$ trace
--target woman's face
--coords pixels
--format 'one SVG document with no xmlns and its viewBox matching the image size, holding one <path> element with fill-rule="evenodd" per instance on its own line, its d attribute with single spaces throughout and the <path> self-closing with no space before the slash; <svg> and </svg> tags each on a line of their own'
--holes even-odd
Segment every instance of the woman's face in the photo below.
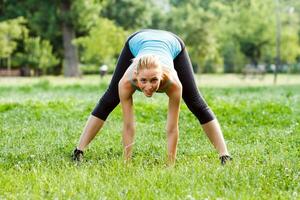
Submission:
<svg viewBox="0 0 300 200">
<path fill-rule="evenodd" d="M 160 85 L 162 71 L 158 68 L 152 68 L 148 69 L 140 69 L 137 75 L 137 84 L 146 97 L 150 97 L 159 89 L 159 85 Z"/>
</svg>

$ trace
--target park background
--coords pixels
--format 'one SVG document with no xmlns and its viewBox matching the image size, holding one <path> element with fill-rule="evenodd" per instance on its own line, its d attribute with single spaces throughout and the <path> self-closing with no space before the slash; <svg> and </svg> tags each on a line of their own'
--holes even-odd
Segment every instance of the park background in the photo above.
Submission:
<svg viewBox="0 0 300 200">
<path fill-rule="evenodd" d="M 266 199 L 300 199 L 300 64 L 300 0 L 294 0 L 159 0 L 140 1 L 136 0 L 21 0 L 1 0 L 0 5 L 0 194 L 0 199 Z M 127 38 L 131 33 L 144 28 L 158 28 L 175 32 L 185 41 L 193 63 L 197 85 L 220 122 L 230 152 L 235 160 L 221 167 L 217 153 L 207 139 L 198 122 L 185 105 L 181 104 L 180 122 L 179 126 L 180 132 L 176 167 L 166 167 L 166 143 L 165 126 L 168 100 L 164 94 L 157 94 L 149 100 L 140 93 L 134 93 L 136 125 L 136 134 L 132 164 L 124 165 L 123 159 L 121 110 L 119 106 L 112 112 L 101 131 L 85 151 L 85 161 L 79 165 L 71 161 L 71 154 L 77 143 L 88 116 L 108 86 L 119 54 Z M 99 66 L 108 65 L 108 75 L 101 78 L 99 74 Z"/>
<path fill-rule="evenodd" d="M 267 72 L 273 72 L 276 68 L 278 72 L 291 73 L 300 73 L 300 44 L 299 40 L 300 32 L 300 2 L 296 0 L 247 0 L 243 1 L 225 0 L 216 1 L 208 0 L 153 0 L 149 1 L 129 0 L 77 0 L 73 1 L 3 0 L 0 6 L 0 69 L 17 69 L 16 74 L 29 75 L 51 75 L 79 76 L 85 74 L 98 73 L 100 65 L 108 65 L 109 72 L 113 72 L 116 61 L 126 39 L 131 33 L 144 28 L 162 29 L 174 32 L 183 39 L 188 49 L 196 73 L 241 73 L 246 66 L 263 70 Z"/>
</svg>

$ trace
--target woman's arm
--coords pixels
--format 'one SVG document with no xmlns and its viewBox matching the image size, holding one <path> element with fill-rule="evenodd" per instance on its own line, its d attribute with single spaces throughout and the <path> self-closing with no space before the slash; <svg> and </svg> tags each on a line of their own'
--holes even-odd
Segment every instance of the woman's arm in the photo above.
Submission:
<svg viewBox="0 0 300 200">
<path fill-rule="evenodd" d="M 169 97 L 169 101 L 168 112 L 166 128 L 167 134 L 168 148 L 167 146 L 168 152 L 168 164 L 171 165 L 175 164 L 177 148 L 177 144 L 178 140 L 179 132 L 178 124 L 179 118 L 180 102 L 182 94 L 182 87 L 179 81 L 177 82 L 172 84 L 166 93 Z"/>
<path fill-rule="evenodd" d="M 132 147 L 134 139 L 135 128 L 134 125 L 134 117 L 133 104 L 132 95 L 134 92 L 129 82 L 123 79 L 121 79 L 118 86 L 121 105 L 123 113 L 123 139 L 124 153 L 124 157 L 125 161 L 126 161 L 130 160 L 132 152 Z"/>
</svg>

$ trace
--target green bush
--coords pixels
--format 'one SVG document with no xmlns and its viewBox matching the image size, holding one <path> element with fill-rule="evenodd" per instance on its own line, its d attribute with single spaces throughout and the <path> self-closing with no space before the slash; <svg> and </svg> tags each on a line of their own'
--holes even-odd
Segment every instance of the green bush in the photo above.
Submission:
<svg viewBox="0 0 300 200">
<path fill-rule="evenodd" d="M 58 64 L 60 62 L 52 52 L 52 46 L 49 41 L 45 40 L 42 40 L 38 37 L 35 38 L 27 38 L 24 42 L 24 52 L 17 53 L 16 56 L 16 63 L 17 63 L 21 66 L 26 66 L 37 71 L 42 71 L 44 75 L 45 74 L 46 74 L 47 69 L 52 67 Z"/>
<path fill-rule="evenodd" d="M 290 69 L 289 70 L 290 73 L 300 73 L 300 63 L 296 63 L 289 66 Z"/>
</svg>

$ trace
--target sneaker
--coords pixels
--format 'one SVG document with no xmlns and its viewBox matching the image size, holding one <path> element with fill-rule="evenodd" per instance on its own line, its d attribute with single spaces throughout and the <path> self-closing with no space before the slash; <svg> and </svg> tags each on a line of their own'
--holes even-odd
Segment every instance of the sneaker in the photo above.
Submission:
<svg viewBox="0 0 300 200">
<path fill-rule="evenodd" d="M 219 158 L 221 161 L 221 165 L 225 165 L 227 161 L 232 161 L 233 159 L 231 156 L 227 155 L 222 155 L 224 156 L 220 156 Z"/>
<path fill-rule="evenodd" d="M 82 162 L 83 160 L 83 151 L 80 150 L 76 148 L 73 152 L 72 159 L 73 161 Z"/>
</svg>

